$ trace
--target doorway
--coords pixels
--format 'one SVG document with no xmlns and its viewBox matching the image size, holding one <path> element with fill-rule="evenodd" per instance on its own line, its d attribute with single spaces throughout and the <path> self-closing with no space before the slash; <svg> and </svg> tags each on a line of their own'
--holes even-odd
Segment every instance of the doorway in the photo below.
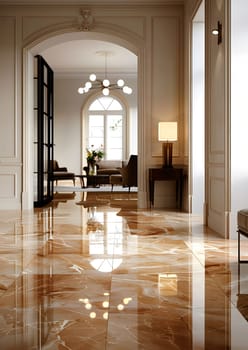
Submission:
<svg viewBox="0 0 248 350">
<path fill-rule="evenodd" d="M 29 85 L 32 81 L 31 73 L 32 75 L 32 66 L 30 58 L 38 54 L 42 54 L 42 51 L 59 43 L 78 40 L 85 41 L 84 50 L 87 44 L 87 40 L 93 39 L 94 40 L 101 40 L 105 43 L 112 43 L 121 47 L 125 48 L 135 55 L 137 63 L 138 61 L 139 49 L 136 42 L 135 45 L 122 39 L 117 37 L 113 38 L 112 36 L 101 33 L 86 33 L 84 32 L 80 33 L 76 32 L 74 33 L 68 33 L 54 36 L 44 40 L 32 47 L 26 48 L 24 52 L 28 58 L 25 63 L 26 81 L 26 91 L 29 90 L 29 94 L 26 95 L 30 97 L 30 90 L 34 90 Z M 68 152 L 67 156 L 69 169 L 76 173 L 81 173 L 82 153 L 80 142 L 81 142 L 81 128 L 79 123 L 78 127 L 74 126 L 75 135 L 71 139 L 73 143 L 77 139 L 79 144 L 77 145 L 78 154 L 73 154 L 73 158 Z M 28 184 L 30 183 L 28 190 L 29 194 L 29 201 L 26 200 L 25 204 L 22 206 L 28 209 L 32 208 L 31 198 L 34 197 L 30 194 L 33 192 L 31 184 L 32 182 L 31 180 L 32 172 L 26 171 L 24 181 Z M 26 96 L 27 102 L 27 110 L 24 114 L 26 119 L 25 124 L 32 124 L 32 122 L 30 123 L 33 117 L 31 112 L 32 98 L 28 99 Z M 79 81 L 78 81 L 73 91 L 75 98 L 80 105 L 77 112 L 78 119 L 81 124 L 81 112 L 83 104 L 81 96 L 78 95 L 76 86 L 78 85 Z M 24 141 L 28 144 L 29 143 L 32 147 L 32 130 Z M 138 109 L 138 99 L 136 95 L 132 103 L 135 104 L 136 112 Z M 72 114 L 67 114 L 66 123 L 71 122 L 73 118 Z M 25 168 L 26 169 L 30 168 L 30 163 L 29 165 L 28 160 L 32 159 L 32 155 L 27 158 L 27 162 Z M 69 163 L 74 159 L 76 159 L 77 165 L 78 168 L 74 168 L 72 163 Z M 136 92 L 137 90 L 137 79 L 138 73 L 136 69 Z M 57 127 L 55 118 L 55 137 Z M 68 137 L 63 140 L 68 142 Z M 61 161 L 64 165 L 67 162 Z M 67 87 L 71 84 L 72 80 L 71 80 Z M 55 86 L 55 96 L 56 94 L 56 84 Z M 55 158 L 56 156 L 56 146 L 55 148 Z M 131 113 L 133 113 L 133 105 L 132 109 Z M 74 137 L 78 134 L 78 138 Z M 66 152 L 63 152 L 63 157 Z M 136 113 L 137 117 L 138 119 L 138 113 Z M 143 116 L 139 116 L 140 119 Z"/>
</svg>

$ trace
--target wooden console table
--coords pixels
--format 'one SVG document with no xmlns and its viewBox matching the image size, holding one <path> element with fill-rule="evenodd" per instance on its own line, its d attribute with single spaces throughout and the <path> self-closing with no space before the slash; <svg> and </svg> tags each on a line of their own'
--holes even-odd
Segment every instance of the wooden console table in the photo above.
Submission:
<svg viewBox="0 0 248 350">
<path fill-rule="evenodd" d="M 183 185 L 183 168 L 150 168 L 149 171 L 149 188 L 150 202 L 150 206 L 154 206 L 154 185 L 155 181 L 176 181 L 176 195 L 177 205 L 181 211 L 182 207 Z"/>
</svg>

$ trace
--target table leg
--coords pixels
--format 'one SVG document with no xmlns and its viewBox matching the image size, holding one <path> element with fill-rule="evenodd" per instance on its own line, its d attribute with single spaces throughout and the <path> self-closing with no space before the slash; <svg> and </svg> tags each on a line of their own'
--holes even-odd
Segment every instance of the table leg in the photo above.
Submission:
<svg viewBox="0 0 248 350">
<path fill-rule="evenodd" d="M 149 197 L 150 201 L 150 206 L 151 208 L 154 204 L 154 182 L 155 181 L 151 180 L 149 182 L 149 191 L 150 199 Z"/>
<path fill-rule="evenodd" d="M 85 177 L 81 176 L 80 177 L 81 188 L 86 188 L 87 186 L 85 184 Z"/>
</svg>

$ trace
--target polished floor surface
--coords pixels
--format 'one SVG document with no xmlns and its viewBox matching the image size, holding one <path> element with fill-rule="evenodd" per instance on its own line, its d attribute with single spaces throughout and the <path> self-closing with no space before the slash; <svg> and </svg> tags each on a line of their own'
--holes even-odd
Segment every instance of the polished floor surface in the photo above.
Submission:
<svg viewBox="0 0 248 350">
<path fill-rule="evenodd" d="M 203 226 L 200 217 L 178 212 L 158 210 L 137 210 L 136 194 L 108 193 L 56 193 L 53 203 L 47 207 L 29 212 L 0 212 L 1 265 L 0 270 L 0 350 L 18 349 L 67 350 L 89 349 L 110 350 L 163 349 L 167 350 L 210 349 L 248 349 L 248 264 L 237 264 L 237 241 L 223 239 Z M 248 254 L 248 245 L 244 239 L 242 246 Z"/>
</svg>

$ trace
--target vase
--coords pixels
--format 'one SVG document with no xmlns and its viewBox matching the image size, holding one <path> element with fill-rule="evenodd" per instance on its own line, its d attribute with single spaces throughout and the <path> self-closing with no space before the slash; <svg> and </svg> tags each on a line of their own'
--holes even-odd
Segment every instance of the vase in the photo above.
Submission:
<svg viewBox="0 0 248 350">
<path fill-rule="evenodd" d="M 89 162 L 88 165 L 88 175 L 92 176 L 96 176 L 97 174 L 97 167 L 95 162 Z"/>
</svg>

